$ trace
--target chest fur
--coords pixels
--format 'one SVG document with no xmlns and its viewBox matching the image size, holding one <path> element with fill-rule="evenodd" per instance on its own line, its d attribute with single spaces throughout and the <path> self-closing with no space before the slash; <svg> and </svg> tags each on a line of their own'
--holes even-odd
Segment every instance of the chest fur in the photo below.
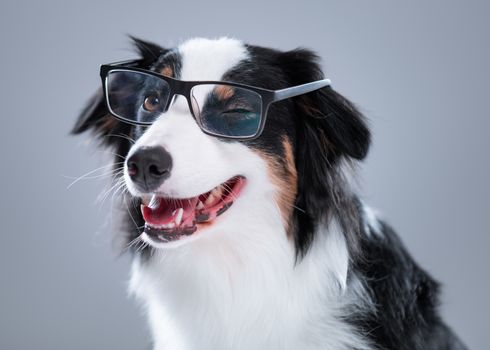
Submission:
<svg viewBox="0 0 490 350">
<path fill-rule="evenodd" d="M 222 240 L 220 245 L 211 247 L 201 246 L 197 249 L 184 249 L 155 255 L 148 261 L 135 260 L 132 268 L 131 290 L 147 311 L 156 349 L 299 349 L 340 349 L 367 348 L 351 327 L 341 320 L 351 301 L 351 286 L 347 286 L 348 255 L 343 236 L 336 230 L 331 230 L 320 237 L 307 256 L 295 264 L 294 251 L 287 239 L 279 239 L 266 246 L 245 247 L 232 240 Z"/>
</svg>

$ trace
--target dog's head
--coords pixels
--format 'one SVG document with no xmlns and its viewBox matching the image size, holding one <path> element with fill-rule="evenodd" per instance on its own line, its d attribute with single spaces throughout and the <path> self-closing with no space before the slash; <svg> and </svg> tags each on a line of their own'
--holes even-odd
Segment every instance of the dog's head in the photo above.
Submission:
<svg viewBox="0 0 490 350">
<path fill-rule="evenodd" d="M 263 132 L 256 139 L 238 140 L 225 139 L 204 133 L 196 121 L 184 96 L 177 96 L 166 110 L 158 115 L 152 124 L 145 126 L 126 123 L 115 118 L 109 113 L 102 90 L 96 93 L 80 116 L 74 128 L 74 133 L 92 130 L 101 140 L 104 146 L 114 148 L 117 163 L 124 159 L 124 181 L 134 204 L 130 209 L 131 238 L 139 237 L 154 248 L 174 248 L 181 245 L 245 235 L 245 239 L 261 242 L 264 234 L 281 235 L 294 244 L 298 253 L 304 253 L 312 240 L 316 225 L 337 207 L 343 194 L 339 169 L 344 160 L 363 159 L 368 151 L 370 135 L 362 116 L 353 105 L 329 86 L 303 95 L 270 104 Z M 197 39 L 190 40 L 172 50 L 134 38 L 141 59 L 137 61 L 137 67 L 183 81 L 228 81 L 273 90 L 307 83 L 324 78 L 314 53 L 303 49 L 284 52 L 245 44 L 234 39 L 222 38 L 217 40 Z M 234 99 L 234 89 L 204 93 L 196 103 L 204 103 L 211 95 L 221 100 Z M 135 88 L 132 92 L 145 110 L 151 110 L 158 101 L 150 96 L 138 96 L 143 92 Z"/>
</svg>

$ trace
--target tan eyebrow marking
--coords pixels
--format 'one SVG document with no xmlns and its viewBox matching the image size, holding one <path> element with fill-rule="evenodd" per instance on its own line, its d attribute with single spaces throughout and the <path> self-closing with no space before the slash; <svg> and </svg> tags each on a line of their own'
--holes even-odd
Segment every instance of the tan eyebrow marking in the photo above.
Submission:
<svg viewBox="0 0 490 350">
<path fill-rule="evenodd" d="M 172 77 L 173 75 L 173 70 L 170 66 L 166 65 L 168 66 L 165 66 L 161 69 L 160 74 L 161 74 L 168 77 Z"/>
<path fill-rule="evenodd" d="M 222 101 L 230 98 L 234 95 L 235 91 L 235 90 L 233 87 L 224 85 L 220 85 L 215 87 L 214 92 L 218 98 L 218 99 Z"/>
</svg>

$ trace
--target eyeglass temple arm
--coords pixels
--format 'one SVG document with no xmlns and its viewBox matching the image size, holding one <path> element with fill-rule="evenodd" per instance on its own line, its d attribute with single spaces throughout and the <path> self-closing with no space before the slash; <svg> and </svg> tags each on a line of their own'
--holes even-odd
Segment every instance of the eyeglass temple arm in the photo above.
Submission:
<svg viewBox="0 0 490 350">
<path fill-rule="evenodd" d="M 278 101 L 297 96 L 314 91 L 327 86 L 331 86 L 331 82 L 330 79 L 324 79 L 304 84 L 275 91 L 274 96 L 274 101 Z"/>
<path fill-rule="evenodd" d="M 137 66 L 145 60 L 142 59 L 131 59 L 133 60 L 128 60 L 113 62 L 106 65 L 113 66 L 119 66 L 132 67 Z"/>
</svg>

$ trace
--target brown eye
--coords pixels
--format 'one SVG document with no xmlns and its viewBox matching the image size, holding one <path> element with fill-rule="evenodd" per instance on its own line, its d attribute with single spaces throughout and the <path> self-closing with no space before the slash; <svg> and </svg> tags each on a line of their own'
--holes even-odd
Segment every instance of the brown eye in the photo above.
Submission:
<svg viewBox="0 0 490 350">
<path fill-rule="evenodd" d="M 160 104 L 160 102 L 157 96 L 153 95 L 150 95 L 145 98 L 143 105 L 144 109 L 150 112 L 156 111 Z"/>
</svg>

